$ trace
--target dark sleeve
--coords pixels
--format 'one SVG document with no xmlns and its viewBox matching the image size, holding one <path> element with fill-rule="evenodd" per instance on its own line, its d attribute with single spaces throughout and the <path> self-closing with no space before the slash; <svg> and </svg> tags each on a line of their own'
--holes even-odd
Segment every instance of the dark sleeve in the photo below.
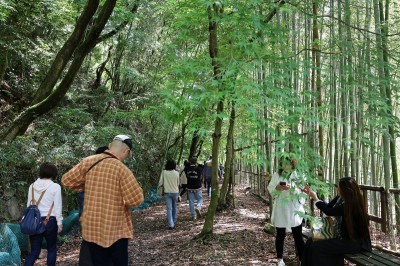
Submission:
<svg viewBox="0 0 400 266">
<path fill-rule="evenodd" d="M 316 203 L 317 208 L 321 210 L 325 215 L 330 216 L 343 216 L 344 212 L 344 209 L 343 204 L 338 205 L 340 206 L 333 207 L 334 204 L 336 203 L 338 197 L 334 198 L 329 204 L 323 201 L 320 201 Z M 335 202 L 332 204 L 330 203 Z M 331 206 L 329 205 L 333 205 Z"/>
<path fill-rule="evenodd" d="M 329 202 L 327 206 L 330 208 L 331 208 L 335 205 L 339 198 L 339 196 L 337 196 Z"/>
</svg>

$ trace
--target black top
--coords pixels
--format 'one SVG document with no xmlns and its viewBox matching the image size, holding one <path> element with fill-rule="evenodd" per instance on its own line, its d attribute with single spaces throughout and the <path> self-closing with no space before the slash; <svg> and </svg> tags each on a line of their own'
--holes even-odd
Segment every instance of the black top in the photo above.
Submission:
<svg viewBox="0 0 400 266">
<path fill-rule="evenodd" d="M 341 202 L 341 198 L 337 195 L 333 200 L 328 203 L 321 201 L 317 202 L 316 205 L 325 215 L 329 216 L 333 216 L 337 217 L 337 219 L 341 220 L 340 228 L 341 230 L 341 235 L 343 239 L 349 239 L 349 237 L 345 221 L 343 218 L 344 214 L 344 202 Z M 361 245 L 362 248 L 368 251 L 372 251 L 371 242 L 369 235 L 367 239 L 360 239 L 359 241 Z"/>
<path fill-rule="evenodd" d="M 197 165 L 192 165 L 184 169 L 187 180 L 187 189 L 199 189 L 202 187 L 201 176 L 202 171 L 202 167 L 201 167 Z"/>
</svg>

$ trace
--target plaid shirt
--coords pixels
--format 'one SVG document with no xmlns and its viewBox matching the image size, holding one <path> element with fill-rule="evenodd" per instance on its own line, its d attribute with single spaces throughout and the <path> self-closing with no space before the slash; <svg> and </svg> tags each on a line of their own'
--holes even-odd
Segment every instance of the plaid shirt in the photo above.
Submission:
<svg viewBox="0 0 400 266">
<path fill-rule="evenodd" d="M 66 187 L 76 191 L 85 191 L 84 210 L 81 219 L 83 240 L 95 243 L 103 247 L 108 247 L 121 238 L 133 239 L 133 228 L 129 206 L 138 207 L 143 201 L 143 192 L 137 181 L 131 171 L 120 160 L 113 158 L 108 158 L 103 160 L 87 172 L 92 165 L 101 159 L 110 155 L 104 154 L 100 154 L 87 157 L 65 174 L 62 176 L 62 184 Z"/>
</svg>

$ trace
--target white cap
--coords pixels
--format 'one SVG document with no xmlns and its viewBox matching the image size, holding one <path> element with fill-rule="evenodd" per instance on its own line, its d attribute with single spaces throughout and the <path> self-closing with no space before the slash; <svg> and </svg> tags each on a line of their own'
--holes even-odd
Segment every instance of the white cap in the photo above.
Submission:
<svg viewBox="0 0 400 266">
<path fill-rule="evenodd" d="M 128 146 L 131 151 L 133 146 L 132 142 L 131 137 L 130 137 L 126 135 L 118 135 L 116 136 L 115 136 L 113 140 L 118 140 L 124 143 Z"/>
</svg>

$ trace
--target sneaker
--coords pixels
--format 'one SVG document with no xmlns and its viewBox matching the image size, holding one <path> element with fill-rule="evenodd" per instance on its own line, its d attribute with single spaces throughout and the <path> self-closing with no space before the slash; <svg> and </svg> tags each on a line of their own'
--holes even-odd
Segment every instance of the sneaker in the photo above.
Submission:
<svg viewBox="0 0 400 266">
<path fill-rule="evenodd" d="M 169 227 L 169 230 L 173 230 L 175 228 L 173 227 Z"/>
<path fill-rule="evenodd" d="M 192 221 L 196 221 L 196 217 L 194 215 L 192 218 Z"/>
<path fill-rule="evenodd" d="M 279 259 L 277 265 L 278 266 L 285 266 L 285 264 L 283 260 L 284 259 Z"/>
<path fill-rule="evenodd" d="M 200 219 L 202 217 L 201 212 L 197 207 L 195 210 L 197 217 L 197 219 Z"/>
</svg>

